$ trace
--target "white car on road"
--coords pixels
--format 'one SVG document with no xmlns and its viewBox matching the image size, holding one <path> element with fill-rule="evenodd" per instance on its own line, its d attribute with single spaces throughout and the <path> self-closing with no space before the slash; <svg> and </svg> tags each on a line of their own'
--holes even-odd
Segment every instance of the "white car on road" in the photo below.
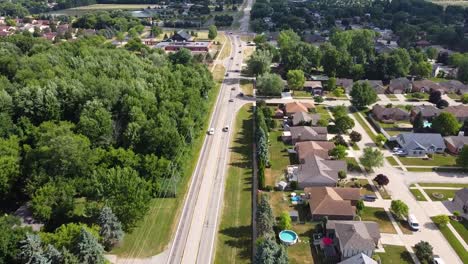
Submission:
<svg viewBox="0 0 468 264">
<path fill-rule="evenodd" d="M 214 133 L 214 128 L 210 128 L 208 132 L 209 135 L 213 135 Z"/>
</svg>

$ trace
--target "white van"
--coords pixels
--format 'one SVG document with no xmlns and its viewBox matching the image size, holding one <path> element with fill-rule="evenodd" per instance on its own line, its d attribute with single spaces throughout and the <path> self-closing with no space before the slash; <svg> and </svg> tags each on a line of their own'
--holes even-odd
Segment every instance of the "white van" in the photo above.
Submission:
<svg viewBox="0 0 468 264">
<path fill-rule="evenodd" d="M 407 218 L 408 222 L 409 225 L 412 230 L 417 231 L 421 228 L 420 227 L 419 223 L 416 218 L 413 214 L 409 214 Z"/>
</svg>

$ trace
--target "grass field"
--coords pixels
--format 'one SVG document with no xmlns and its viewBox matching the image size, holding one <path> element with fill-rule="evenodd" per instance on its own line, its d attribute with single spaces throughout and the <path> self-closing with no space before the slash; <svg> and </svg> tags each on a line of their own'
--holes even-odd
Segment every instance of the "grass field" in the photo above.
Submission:
<svg viewBox="0 0 468 264">
<path fill-rule="evenodd" d="M 417 183 L 422 187 L 447 187 L 462 188 L 467 187 L 468 189 L 468 184 L 458 183 Z"/>
<path fill-rule="evenodd" d="M 399 158 L 401 162 L 405 165 L 412 166 L 410 165 L 417 166 L 455 166 L 456 164 L 456 157 L 451 155 L 435 154 L 433 154 L 433 158 L 431 159 L 427 159 L 425 160 L 421 158 L 417 158 L 401 157 Z"/>
<path fill-rule="evenodd" d="M 452 225 L 459 235 L 464 239 L 465 243 L 468 243 L 468 220 L 464 219 L 463 219 L 460 221 L 450 220 L 451 225 Z"/>
<path fill-rule="evenodd" d="M 449 190 L 439 189 L 441 190 L 435 189 L 425 189 L 426 194 L 430 197 L 432 201 L 445 201 L 453 198 L 457 190 Z M 433 193 L 438 193 L 443 194 L 443 198 L 438 198 L 434 197 Z"/>
<path fill-rule="evenodd" d="M 463 0 L 445 1 L 441 1 L 433 0 L 429 2 L 431 2 L 438 5 L 445 6 L 443 7 L 450 6 L 457 6 L 468 7 L 468 1 Z"/>
<path fill-rule="evenodd" d="M 252 117 L 252 105 L 245 105 L 237 114 L 234 130 L 234 134 L 231 145 L 231 149 L 230 164 L 228 168 L 228 173 L 226 181 L 223 212 L 218 235 L 215 263 L 249 263 L 251 258 L 251 239 L 252 233 L 251 221 L 252 217 L 251 213 L 252 209 L 251 205 L 252 201 L 251 197 L 252 186 L 251 182 L 252 174 L 252 130 L 253 126 Z"/>
<path fill-rule="evenodd" d="M 360 190 L 360 194 L 363 195 L 375 195 L 375 193 L 372 188 L 372 187 L 367 179 L 359 179 L 356 181 L 348 181 L 345 185 L 344 187 L 350 187 L 355 188 L 355 183 L 358 181 L 361 187 Z"/>
<path fill-rule="evenodd" d="M 443 227 L 438 226 L 439 229 L 449 243 L 455 251 L 462 261 L 462 263 L 468 263 L 468 251 L 465 250 L 463 246 L 447 226 Z"/>
<path fill-rule="evenodd" d="M 177 221 L 176 215 L 178 215 L 187 189 L 189 180 L 197 163 L 199 154 L 204 141 L 205 133 L 201 132 L 194 140 L 194 142 L 187 156 L 191 163 L 186 163 L 183 169 L 181 180 L 177 183 L 177 188 L 179 195 L 175 198 L 158 198 L 151 201 L 150 209 L 145 216 L 130 233 L 126 233 L 120 246 L 113 249 L 110 253 L 118 255 L 120 257 L 126 257 L 141 258 L 151 256 L 161 252 L 166 248 L 175 229 Z M 220 87 L 220 80 L 222 80 L 225 70 L 223 66 L 215 67 L 213 73 L 213 77 L 217 83 L 214 89 L 210 91 L 208 96 L 210 113 L 212 112 Z M 206 114 L 204 122 L 204 127 L 202 131 L 207 131 L 210 115 Z"/>
<path fill-rule="evenodd" d="M 224 44 L 224 46 L 222 50 L 221 50 L 218 58 L 220 59 L 224 59 L 229 57 L 231 53 L 231 42 L 229 38 L 223 33 L 220 33 L 217 38 L 222 43 L 220 44 Z"/>
<path fill-rule="evenodd" d="M 395 234 L 397 233 L 384 209 L 385 208 L 365 207 L 361 213 L 362 222 L 363 221 L 373 221 L 377 222 L 379 226 L 380 232 L 384 233 L 388 233 Z"/>
<path fill-rule="evenodd" d="M 281 138 L 282 131 L 272 131 L 269 133 L 270 147 L 270 157 L 271 167 L 266 169 L 265 176 L 265 184 L 272 186 L 282 177 L 288 165 L 290 165 L 290 159 L 287 150 L 288 147 L 293 147 L 284 144 Z"/>
<path fill-rule="evenodd" d="M 414 263 L 411 257 L 411 256 L 404 246 L 403 246 L 384 245 L 385 253 L 377 253 L 379 256 L 381 260 L 382 264 L 410 264 Z"/>
<path fill-rule="evenodd" d="M 314 248 L 313 250 L 310 243 L 312 235 L 318 223 L 312 223 L 308 222 L 304 224 L 294 224 L 291 229 L 296 232 L 299 236 L 300 240 L 299 242 L 287 248 L 289 260 L 289 263 L 294 264 L 309 264 L 318 263 L 316 253 Z"/>
<path fill-rule="evenodd" d="M 427 200 L 423 195 L 419 189 L 410 189 L 410 191 L 413 195 L 417 201 L 427 201 Z"/>
<path fill-rule="evenodd" d="M 253 96 L 253 81 L 249 79 L 241 79 L 240 82 L 240 87 L 243 93 L 247 96 Z"/>
</svg>

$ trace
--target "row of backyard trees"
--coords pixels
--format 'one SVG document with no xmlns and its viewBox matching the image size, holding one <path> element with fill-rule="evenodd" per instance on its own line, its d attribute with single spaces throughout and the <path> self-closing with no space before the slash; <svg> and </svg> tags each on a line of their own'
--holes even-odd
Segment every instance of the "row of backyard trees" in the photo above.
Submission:
<svg viewBox="0 0 468 264">
<path fill-rule="evenodd" d="M 265 168 L 270 166 L 269 153 L 269 134 L 270 129 L 273 125 L 271 109 L 267 107 L 264 101 L 259 101 L 255 110 L 255 132 L 256 152 L 258 172 L 258 185 L 259 189 L 265 189 Z"/>
<path fill-rule="evenodd" d="M 195 138 L 201 133 L 208 108 L 207 97 L 214 84 L 210 72 L 184 51 L 168 55 L 154 51 L 138 55 L 124 49 L 115 49 L 101 37 L 86 38 L 70 43 L 53 45 L 43 40 L 22 35 L 0 38 L 0 213 L 10 213 L 26 203 L 34 217 L 45 225 L 43 231 L 27 238 L 25 234 L 34 232 L 17 227 L 10 218 L 4 219 L 4 225 L 9 231 L 1 232 L 0 263 L 21 263 L 26 256 L 20 256 L 12 248 L 23 240 L 45 249 L 52 245 L 63 255 L 72 254 L 81 263 L 102 263 L 77 254 L 86 250 L 76 248 L 81 238 L 89 240 L 90 234 L 108 250 L 121 239 L 123 231 L 129 232 L 147 212 L 153 197 L 175 197 L 175 185 L 183 175 L 179 174 L 189 159 L 191 146 Z M 92 252 L 103 252 L 97 248 Z"/>
</svg>

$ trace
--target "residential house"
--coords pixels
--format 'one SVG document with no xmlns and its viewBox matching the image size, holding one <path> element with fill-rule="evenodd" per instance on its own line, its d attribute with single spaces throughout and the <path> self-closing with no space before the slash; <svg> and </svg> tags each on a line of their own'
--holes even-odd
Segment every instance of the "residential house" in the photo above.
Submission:
<svg viewBox="0 0 468 264">
<path fill-rule="evenodd" d="M 443 91 L 443 86 L 442 88 L 439 84 L 427 79 L 422 79 L 424 80 L 413 81 L 411 90 L 408 92 L 418 92 L 429 93 L 432 91 Z"/>
<path fill-rule="evenodd" d="M 192 36 L 187 32 L 183 30 L 180 30 L 175 33 L 175 34 L 170 37 L 170 41 L 171 40 L 175 42 L 190 42 L 194 40 L 194 37 Z"/>
<path fill-rule="evenodd" d="M 444 138 L 447 150 L 451 153 L 456 154 L 458 154 L 465 145 L 468 145 L 468 136 L 448 136 Z"/>
<path fill-rule="evenodd" d="M 454 205 L 456 210 L 460 211 L 461 213 L 465 214 L 464 217 L 468 219 L 466 215 L 467 213 L 468 215 L 468 188 L 464 188 L 455 192 L 455 195 L 452 201 L 453 205 Z"/>
<path fill-rule="evenodd" d="M 438 116 L 442 111 L 432 105 L 422 105 L 418 106 L 414 106 L 410 114 L 411 120 L 415 120 L 413 119 L 420 113 L 421 113 L 421 117 L 425 120 L 430 121 L 432 121 L 432 119 Z"/>
<path fill-rule="evenodd" d="M 325 127 L 321 127 L 299 126 L 294 126 L 296 127 L 291 127 L 290 126 L 289 131 L 284 131 L 282 135 L 282 141 L 287 142 L 292 144 L 296 144 L 297 142 L 308 141 L 318 140 L 319 141 L 326 141 L 327 139 L 327 128 Z"/>
<path fill-rule="evenodd" d="M 330 220 L 353 220 L 356 214 L 356 209 L 355 205 L 360 198 L 360 190 L 357 188 L 345 188 L 323 187 L 309 187 L 304 189 L 304 191 L 308 197 L 309 201 L 309 206 L 313 222 L 321 220 L 326 216 Z"/>
<path fill-rule="evenodd" d="M 385 107 L 378 104 L 377 104 L 373 106 L 372 111 L 373 116 L 377 119 L 383 122 L 391 122 L 396 121 L 409 120 L 409 113 L 399 108 L 389 107 Z"/>
<path fill-rule="evenodd" d="M 444 91 L 444 93 L 454 93 L 461 94 L 468 93 L 468 86 L 457 80 L 448 80 L 450 81 L 441 82 L 440 85 Z"/>
<path fill-rule="evenodd" d="M 360 254 L 364 254 L 368 256 L 372 256 L 375 250 L 379 246 L 381 237 L 378 224 L 376 222 L 368 221 L 332 221 L 327 221 L 326 228 L 327 236 L 333 239 L 335 245 L 341 254 L 341 259 L 346 259 Z"/>
<path fill-rule="evenodd" d="M 323 87 L 321 81 L 309 81 L 311 80 L 304 82 L 304 90 L 305 90 L 312 93 L 312 95 L 317 96 L 318 96 L 322 95 L 323 91 Z"/>
<path fill-rule="evenodd" d="M 314 105 L 311 103 L 305 103 L 294 101 L 296 102 L 293 102 L 285 104 L 284 109 L 284 111 L 285 115 L 290 116 L 298 112 L 309 112 L 309 108 L 310 109 L 314 108 Z"/>
<path fill-rule="evenodd" d="M 335 148 L 335 144 L 333 142 L 325 141 L 306 141 L 302 142 L 299 142 L 295 144 L 295 148 L 294 148 L 297 154 L 298 160 L 301 164 L 305 163 L 305 158 L 309 155 L 317 155 L 325 159 L 329 158 L 328 152 L 334 148 Z"/>
<path fill-rule="evenodd" d="M 464 105 L 458 105 L 456 106 L 450 106 L 443 109 L 444 112 L 448 112 L 453 114 L 459 122 L 463 122 L 468 120 L 468 106 Z"/>
<path fill-rule="evenodd" d="M 353 86 L 353 80 L 351 79 L 340 78 L 336 79 L 336 86 L 344 89 L 346 93 L 349 93 L 351 90 Z"/>
<path fill-rule="evenodd" d="M 294 167 L 292 174 L 288 177 L 290 181 L 296 181 L 298 188 L 302 189 L 307 187 L 320 186 L 325 186 L 334 187 L 339 179 L 338 175 L 340 171 L 347 171 L 347 165 L 345 161 L 341 160 L 332 160 L 319 156 L 319 154 L 311 154 L 305 156 L 302 163 Z"/>
<path fill-rule="evenodd" d="M 374 90 L 377 94 L 383 94 L 386 92 L 386 88 L 384 86 L 382 81 L 380 80 L 360 80 L 356 82 L 359 83 L 368 83 Z"/>
<path fill-rule="evenodd" d="M 441 135 L 436 133 L 401 133 L 395 137 L 398 143 L 405 152 L 407 152 L 408 156 L 424 156 L 428 154 L 439 153 L 443 153 L 446 147 L 443 139 Z"/>
<path fill-rule="evenodd" d="M 374 260 L 370 257 L 363 253 L 361 253 L 354 256 L 344 260 L 338 263 L 339 264 L 378 264 L 378 262 Z"/>
<path fill-rule="evenodd" d="M 406 78 L 404 77 L 400 77 L 402 78 L 398 78 L 390 80 L 390 83 L 388 88 L 388 92 L 395 94 L 401 94 L 406 93 L 406 92 L 411 90 L 412 85 L 410 81 Z"/>
<path fill-rule="evenodd" d="M 293 126 L 304 125 L 311 125 L 316 126 L 318 121 L 320 120 L 320 114 L 311 114 L 304 112 L 296 112 L 296 113 L 292 115 L 292 119 L 291 121 Z"/>
<path fill-rule="evenodd" d="M 439 63 L 434 63 L 432 69 L 432 77 L 452 78 L 457 78 L 458 68 L 449 66 Z"/>
</svg>

